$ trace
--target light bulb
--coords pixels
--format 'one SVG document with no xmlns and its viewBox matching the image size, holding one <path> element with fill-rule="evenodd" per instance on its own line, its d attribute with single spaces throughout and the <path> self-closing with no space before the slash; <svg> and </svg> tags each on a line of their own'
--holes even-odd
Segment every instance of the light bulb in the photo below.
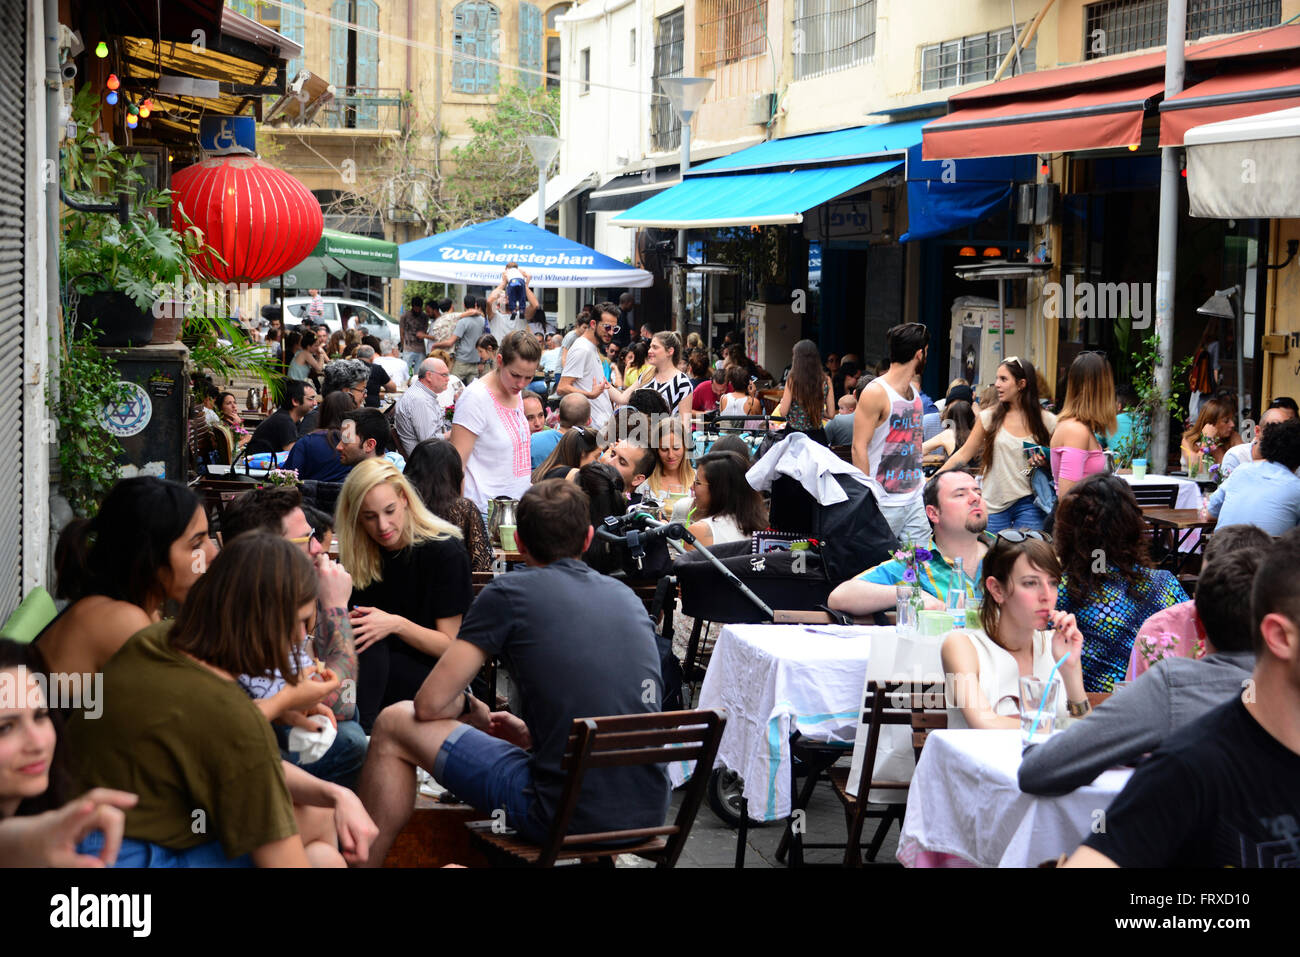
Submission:
<svg viewBox="0 0 1300 957">
<path fill-rule="evenodd" d="M 150 115 L 151 111 L 147 105 L 142 105 L 139 110 L 139 114 L 140 118 L 146 118 Z"/>
<path fill-rule="evenodd" d="M 128 115 L 126 121 L 126 126 L 130 129 L 134 129 L 138 124 L 137 118 L 133 115 Z"/>
<path fill-rule="evenodd" d="M 116 74 L 110 74 L 107 79 L 105 84 L 108 89 L 115 91 L 120 87 L 120 81 Z"/>
<path fill-rule="evenodd" d="M 106 42 L 101 40 L 97 45 L 95 49 L 95 55 L 101 59 L 108 57 L 108 48 Z"/>
<path fill-rule="evenodd" d="M 106 96 L 106 101 L 109 105 L 113 105 L 117 104 L 119 97 L 117 92 L 111 91 Z"/>
</svg>

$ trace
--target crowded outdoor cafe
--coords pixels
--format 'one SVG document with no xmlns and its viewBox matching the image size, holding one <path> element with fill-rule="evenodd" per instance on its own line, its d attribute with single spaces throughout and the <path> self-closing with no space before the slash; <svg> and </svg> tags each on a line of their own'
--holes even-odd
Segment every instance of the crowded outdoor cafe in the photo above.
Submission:
<svg viewBox="0 0 1300 957">
<path fill-rule="evenodd" d="M 193 480 L 125 477 L 60 531 L 55 590 L 5 622 L 0 654 L 0 860 L 32 867 L 403 867 L 650 863 L 663 867 L 754 863 L 987 867 L 1269 867 L 1295 864 L 1300 783 L 1300 478 L 1300 425 L 1294 401 L 1275 399 L 1249 443 L 1236 433 L 1230 396 L 1212 396 L 1187 423 L 1178 475 L 1147 471 L 1148 430 L 1123 404 L 1107 356 L 1086 352 L 1072 362 L 1059 404 L 1044 394 L 1029 359 L 1006 357 L 988 386 L 956 380 L 937 403 L 919 385 L 932 344 L 923 324 L 893 326 L 876 368 L 796 342 L 783 371 L 760 368 L 739 342 L 711 349 L 615 302 L 591 303 L 562 337 L 540 322 L 527 270 L 504 269 L 486 296 L 408 305 L 395 342 L 273 315 L 284 389 L 274 411 L 201 381 L 191 427 Z M 697 836 L 734 830 L 720 859 Z"/>
</svg>

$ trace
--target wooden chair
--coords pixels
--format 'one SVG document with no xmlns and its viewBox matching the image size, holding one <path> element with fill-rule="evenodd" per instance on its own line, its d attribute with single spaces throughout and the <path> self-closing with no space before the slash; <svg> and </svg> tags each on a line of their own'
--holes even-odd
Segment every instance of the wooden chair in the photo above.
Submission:
<svg viewBox="0 0 1300 957">
<path fill-rule="evenodd" d="M 600 861 L 612 866 L 617 856 L 630 853 L 655 861 L 659 867 L 674 867 L 683 848 L 708 785 L 709 776 L 727 718 L 721 711 L 703 710 L 575 719 L 561 767 L 567 773 L 551 831 L 543 845 L 530 844 L 513 832 L 494 833 L 491 822 L 469 822 L 472 840 L 498 859 L 504 858 L 515 864 L 551 867 L 559 860 Z M 568 831 L 587 771 L 694 760 L 697 765 L 673 823 L 660 826 L 571 835 Z"/>
<path fill-rule="evenodd" d="M 906 803 L 886 804 L 882 810 L 869 809 L 867 798 L 872 789 L 908 790 L 909 782 L 872 779 L 881 727 L 897 725 L 910 726 L 915 757 L 918 762 L 927 736 L 932 731 L 947 728 L 947 712 L 944 704 L 943 685 L 903 681 L 868 682 L 860 719 L 868 728 L 868 738 L 856 790 L 856 797 L 847 793 L 851 768 L 833 767 L 828 774 L 834 790 L 844 807 L 848 835 L 843 862 L 844 866 L 862 866 L 861 840 L 863 827 L 868 817 L 880 820 L 866 852 L 866 861 L 873 862 L 892 823 L 897 820 L 901 829 Z"/>
<path fill-rule="evenodd" d="M 831 451 L 833 452 L 844 461 L 852 463 L 852 445 L 839 445 L 837 446 L 830 446 Z"/>
<path fill-rule="evenodd" d="M 216 446 L 212 428 L 206 421 L 199 406 L 199 415 L 187 418 L 187 447 L 189 454 L 188 469 L 191 475 L 198 476 L 212 459 Z"/>
<path fill-rule="evenodd" d="M 1139 507 L 1151 507 L 1172 508 L 1176 506 L 1178 491 L 1178 484 L 1141 484 L 1130 486 Z"/>
</svg>

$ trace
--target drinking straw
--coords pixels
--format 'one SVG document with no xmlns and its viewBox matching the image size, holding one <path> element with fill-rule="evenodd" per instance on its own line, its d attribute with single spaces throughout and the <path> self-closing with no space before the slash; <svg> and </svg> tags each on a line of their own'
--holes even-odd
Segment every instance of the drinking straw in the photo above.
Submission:
<svg viewBox="0 0 1300 957">
<path fill-rule="evenodd" d="M 1039 725 L 1041 715 L 1047 699 L 1047 692 L 1059 668 L 1069 656 L 1070 652 L 1067 650 L 1061 659 L 1057 660 L 1053 666 L 1045 683 L 1045 688 L 1041 700 L 1028 736 L 1028 741 L 1031 741 Z"/>
</svg>

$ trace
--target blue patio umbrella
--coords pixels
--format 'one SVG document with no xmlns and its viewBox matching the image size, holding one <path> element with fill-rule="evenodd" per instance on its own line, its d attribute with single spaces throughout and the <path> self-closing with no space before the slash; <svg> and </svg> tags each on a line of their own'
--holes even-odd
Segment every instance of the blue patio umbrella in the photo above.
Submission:
<svg viewBox="0 0 1300 957">
<path fill-rule="evenodd" d="M 462 283 L 473 285 L 494 285 L 498 283 L 507 264 L 513 262 L 530 275 L 533 286 L 562 287 L 649 287 L 653 282 L 652 274 L 528 223 L 506 217 L 494 221 L 477 224 L 401 244 L 398 251 L 401 277 L 405 279 Z"/>
</svg>

